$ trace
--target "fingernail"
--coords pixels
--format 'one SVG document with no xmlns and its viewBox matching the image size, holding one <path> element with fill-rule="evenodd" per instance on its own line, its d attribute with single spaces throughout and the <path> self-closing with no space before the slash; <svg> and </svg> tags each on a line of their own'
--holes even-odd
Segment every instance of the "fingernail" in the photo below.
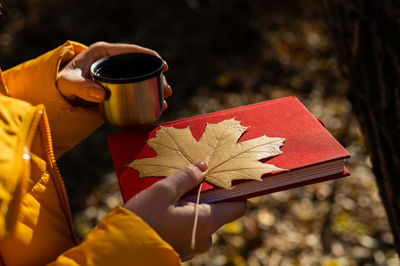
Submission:
<svg viewBox="0 0 400 266">
<path fill-rule="evenodd" d="M 163 70 L 165 73 L 169 68 L 167 62 L 164 60 L 163 61 L 164 65 Z"/>
<path fill-rule="evenodd" d="M 163 111 L 167 109 L 168 107 L 168 105 L 166 101 L 164 99 L 163 106 Z"/>
<path fill-rule="evenodd" d="M 195 163 L 194 166 L 196 166 L 199 170 L 203 172 L 207 171 L 208 167 L 208 164 L 205 162 L 197 162 L 199 163 Z"/>
<path fill-rule="evenodd" d="M 97 101 L 103 101 L 105 97 L 105 93 L 104 90 L 99 88 L 93 87 L 88 90 L 88 96 L 94 100 Z"/>
</svg>

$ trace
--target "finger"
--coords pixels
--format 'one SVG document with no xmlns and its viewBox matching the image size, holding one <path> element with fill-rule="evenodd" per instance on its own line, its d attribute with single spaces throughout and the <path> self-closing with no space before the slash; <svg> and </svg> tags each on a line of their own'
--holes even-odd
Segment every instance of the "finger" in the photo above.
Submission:
<svg viewBox="0 0 400 266">
<path fill-rule="evenodd" d="M 186 256 L 182 258 L 182 261 L 187 261 L 193 259 L 197 254 L 201 254 L 207 251 L 211 248 L 212 244 L 212 236 L 210 235 L 202 239 L 198 239 L 198 241 L 196 241 L 196 245 L 194 250 L 185 250 L 185 252 L 183 253 L 187 254 Z"/>
<path fill-rule="evenodd" d="M 88 47 L 94 49 L 96 53 L 96 57 L 98 58 L 124 53 L 144 53 L 154 55 L 161 58 L 161 56 L 155 51 L 151 49 L 143 47 L 138 45 L 121 43 L 114 43 L 98 42 Z M 168 69 L 168 65 L 167 64 L 166 69 Z"/>
<path fill-rule="evenodd" d="M 168 107 L 168 105 L 166 101 L 164 99 L 163 104 L 163 111 L 165 111 Z"/>
<path fill-rule="evenodd" d="M 195 252 L 196 254 L 200 254 L 205 252 L 210 249 L 210 248 L 212 245 L 212 237 L 211 235 L 203 239 L 198 239 L 200 240 L 196 241 Z"/>
<path fill-rule="evenodd" d="M 162 58 L 156 51 L 138 45 L 121 43 L 97 42 L 91 45 L 90 45 L 88 49 L 75 57 L 74 60 L 76 65 L 81 67 L 85 76 L 88 75 L 90 66 L 93 62 L 101 58 L 114 55 L 125 53 L 144 53 L 153 55 Z M 168 70 L 168 65 L 165 65 L 165 60 L 164 63 L 163 71 Z M 90 60 L 87 60 L 87 53 L 89 56 Z"/>
<path fill-rule="evenodd" d="M 167 84 L 165 84 L 163 90 L 164 88 L 164 97 L 167 98 L 171 96 L 172 95 L 172 91 L 171 87 Z"/>
<path fill-rule="evenodd" d="M 205 162 L 200 162 L 188 166 L 177 171 L 173 174 L 160 181 L 155 184 L 155 189 L 163 189 L 163 194 L 167 196 L 167 200 L 172 201 L 176 201 L 187 192 L 194 188 L 202 182 L 205 176 L 205 173 L 208 167 Z"/>
<path fill-rule="evenodd" d="M 191 260 L 196 257 L 196 254 L 192 253 L 190 253 L 190 254 L 184 257 L 181 257 L 182 262 L 185 262 Z"/>
<path fill-rule="evenodd" d="M 71 76 L 69 77 L 59 77 L 57 80 L 57 86 L 62 94 L 67 98 L 78 97 L 84 100 L 92 102 L 101 102 L 105 100 L 106 94 L 103 88 L 99 85 L 91 80 L 85 78 L 80 76 Z"/>
<path fill-rule="evenodd" d="M 211 234 L 218 230 L 221 226 L 225 224 L 233 221 L 239 218 L 244 215 L 247 209 L 247 201 L 237 201 L 235 202 L 223 202 L 212 204 L 203 204 L 199 205 L 203 208 L 199 209 L 199 229 L 201 225 L 204 226 L 204 230 L 209 232 L 204 232 Z M 201 231 L 201 229 L 198 230 Z"/>
<path fill-rule="evenodd" d="M 144 53 L 154 55 L 161 58 L 161 56 L 155 51 L 151 49 L 143 47 L 138 45 L 128 44 L 120 44 L 116 43 L 118 44 L 109 44 L 108 51 L 109 55 L 131 52 L 138 53 Z M 166 69 L 168 69 L 168 65 L 166 65 Z"/>
<path fill-rule="evenodd" d="M 170 85 L 168 83 L 165 76 L 163 76 L 163 82 L 164 86 L 163 89 L 164 97 L 167 98 L 171 96 L 172 94 L 172 89 Z"/>
<path fill-rule="evenodd" d="M 163 68 L 163 72 L 164 72 L 168 71 L 169 67 L 166 61 L 164 59 L 163 61 L 164 65 Z"/>
</svg>

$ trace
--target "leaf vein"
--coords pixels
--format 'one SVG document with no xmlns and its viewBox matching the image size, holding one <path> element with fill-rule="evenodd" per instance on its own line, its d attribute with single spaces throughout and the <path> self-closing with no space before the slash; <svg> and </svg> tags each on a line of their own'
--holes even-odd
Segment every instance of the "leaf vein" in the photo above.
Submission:
<svg viewBox="0 0 400 266">
<path fill-rule="evenodd" d="M 242 154 L 252 150 L 253 149 L 257 148 L 261 146 L 265 145 L 265 143 L 263 143 L 258 145 L 252 146 L 250 148 L 240 152 L 227 159 L 222 161 L 211 169 L 208 171 L 210 172 L 222 165 L 226 163 L 234 158 L 239 156 L 242 155 Z M 279 141 L 278 139 L 277 141 Z"/>
<path fill-rule="evenodd" d="M 190 164 L 192 164 L 193 163 L 189 157 L 188 157 L 186 153 L 184 153 L 180 146 L 176 141 L 167 130 L 166 132 L 167 134 L 175 144 L 177 147 L 179 151 Z"/>
</svg>

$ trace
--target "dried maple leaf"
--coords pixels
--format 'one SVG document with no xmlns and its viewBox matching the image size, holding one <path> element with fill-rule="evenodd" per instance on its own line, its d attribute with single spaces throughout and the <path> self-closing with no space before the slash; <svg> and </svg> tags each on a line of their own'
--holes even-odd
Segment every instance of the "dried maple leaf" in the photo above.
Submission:
<svg viewBox="0 0 400 266">
<path fill-rule="evenodd" d="M 283 152 L 279 149 L 285 139 L 281 138 L 263 136 L 253 139 L 241 142 L 237 142 L 247 128 L 241 125 L 235 118 L 215 124 L 207 124 L 205 131 L 199 141 L 194 139 L 189 128 L 179 129 L 172 127 L 161 127 L 157 132 L 155 137 L 147 141 L 147 144 L 157 153 L 157 157 L 134 160 L 128 166 L 133 168 L 140 172 L 140 177 L 157 176 L 167 176 L 172 174 L 177 170 L 193 163 L 203 161 L 208 163 L 208 171 L 205 180 L 219 187 L 226 188 L 230 188 L 233 180 L 244 179 L 261 180 L 261 176 L 266 173 L 285 170 L 266 163 L 262 163 L 258 160 L 281 154 Z"/>
</svg>

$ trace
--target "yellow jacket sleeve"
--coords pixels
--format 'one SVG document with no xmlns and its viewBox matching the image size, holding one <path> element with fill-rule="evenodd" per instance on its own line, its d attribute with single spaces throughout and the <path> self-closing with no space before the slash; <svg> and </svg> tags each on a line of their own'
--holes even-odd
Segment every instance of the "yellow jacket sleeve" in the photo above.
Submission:
<svg viewBox="0 0 400 266">
<path fill-rule="evenodd" d="M 76 42 L 68 41 L 63 45 L 36 58 L 23 63 L 5 71 L 3 75 L 4 82 L 8 90 L 9 96 L 27 101 L 33 105 L 44 104 L 48 114 L 53 140 L 55 155 L 57 158 L 80 142 L 83 139 L 87 137 L 97 128 L 102 124 L 103 120 L 98 112 L 92 108 L 85 108 L 73 106 L 62 96 L 56 86 L 56 80 L 59 68 L 61 64 L 69 61 L 75 56 L 88 48 Z"/>
<path fill-rule="evenodd" d="M 39 139 L 35 142 L 33 129 L 39 125 L 33 125 L 36 108 L 24 102 L 0 95 L 0 146 L 4 152 L 0 157 L 0 235 L 2 252 L 6 252 L 8 247 L 6 242 L 16 241 L 28 248 L 46 247 L 46 252 L 58 250 L 57 244 L 64 246 L 60 241 L 69 241 L 64 219 L 52 206 L 58 206 L 59 196 L 53 182 L 43 180 L 54 180 L 48 178 L 52 165 L 46 166 L 43 157 L 40 161 L 41 168 L 32 165 L 31 155 L 38 144 L 45 145 Z M 72 57 L 86 49 L 83 45 L 72 42 L 67 43 L 41 56 L 6 71 L 3 77 L 4 85 L 0 90 L 9 96 L 29 102 L 34 105 L 44 104 L 48 112 L 55 150 L 58 156 L 75 145 L 101 124 L 102 120 L 95 111 L 72 106 L 64 99 L 58 91 L 55 84 L 58 68 L 61 63 L 69 61 Z M 49 265 L 181 265 L 179 256 L 168 243 L 163 240 L 149 225 L 136 215 L 122 207 L 117 207 L 108 214 L 86 237 L 81 243 L 71 248 L 72 244 L 67 247 L 48 255 L 52 257 L 45 261 L 55 260 Z M 39 224 L 42 228 L 56 224 L 61 226 L 53 229 L 59 236 L 52 236 L 49 242 L 46 236 L 40 236 Z M 40 192 L 22 188 L 27 184 L 31 189 L 33 181 L 40 185 L 44 194 L 39 198 L 30 194 Z M 35 234 L 19 234 L 18 228 L 27 228 Z M 26 250 L 14 250 L 16 256 L 27 255 Z M 40 245 L 28 245 L 39 239 Z M 32 152 L 25 154 L 25 150 L 32 146 Z M 23 217 L 21 206 L 27 211 Z M 27 223 L 25 217 L 35 222 Z M 6 254 L 1 253 L 2 258 L 6 258 Z M 39 162 L 39 156 L 35 159 Z"/>
<path fill-rule="evenodd" d="M 108 214 L 86 237 L 81 244 L 67 251 L 57 258 L 57 260 L 49 265 L 147 265 L 145 266 L 160 265 L 166 266 L 173 265 L 181 265 L 179 255 L 173 250 L 171 246 L 167 243 L 148 225 L 140 218 L 131 212 L 121 207 L 117 207 Z"/>
<path fill-rule="evenodd" d="M 40 157 L 47 148 L 43 145 L 47 142 L 40 136 L 46 120 L 44 111 L 25 102 L 0 95 L 0 160 L 0 266 L 3 262 L 15 265 L 23 265 L 28 264 L 43 265 L 53 260 L 52 265 L 181 265 L 179 256 L 168 243 L 163 240 L 151 227 L 140 218 L 131 212 L 121 207 L 115 208 L 94 228 L 80 244 L 74 246 L 59 200 L 63 200 L 57 192 L 56 180 L 61 176 L 48 175 L 53 173 L 51 164 L 47 165 L 46 161 Z"/>
</svg>

